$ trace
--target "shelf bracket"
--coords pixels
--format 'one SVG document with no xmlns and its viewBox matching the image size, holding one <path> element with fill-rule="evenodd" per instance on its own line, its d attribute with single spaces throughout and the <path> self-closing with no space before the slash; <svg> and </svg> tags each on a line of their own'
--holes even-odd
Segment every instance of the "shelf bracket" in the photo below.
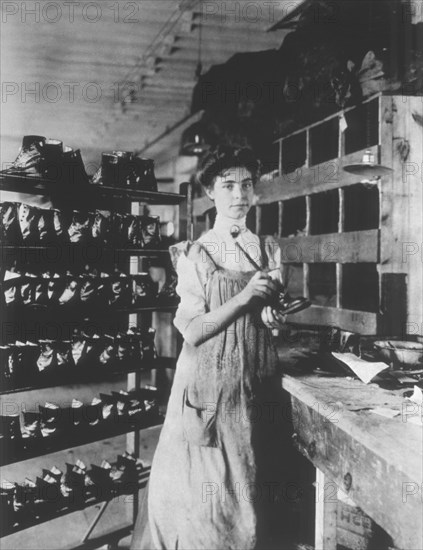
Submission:
<svg viewBox="0 0 423 550">
<path fill-rule="evenodd" d="M 112 500 L 107 500 L 102 503 L 99 510 L 97 515 L 96 515 L 81 541 L 81 544 L 85 543 L 88 539 L 100 520 L 106 510 L 108 505 L 111 501 Z"/>
</svg>

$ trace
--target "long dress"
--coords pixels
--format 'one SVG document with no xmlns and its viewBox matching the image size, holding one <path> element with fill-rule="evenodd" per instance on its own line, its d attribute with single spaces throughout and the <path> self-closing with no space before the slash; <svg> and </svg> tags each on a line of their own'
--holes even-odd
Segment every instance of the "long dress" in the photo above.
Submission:
<svg viewBox="0 0 423 550">
<path fill-rule="evenodd" d="M 271 331 L 263 325 L 258 312 L 245 314 L 196 348 L 185 341 L 179 358 L 164 424 L 154 457 L 149 484 L 149 524 L 155 549 L 212 550 L 230 549 L 243 550 L 266 548 L 274 504 L 274 486 L 279 482 L 278 469 L 281 460 L 280 439 L 280 426 L 275 416 L 280 384 L 276 375 L 277 355 L 271 339 Z M 173 248 L 173 254 L 177 256 L 178 285 L 177 290 L 181 297 L 181 303 L 175 318 L 175 324 L 182 333 L 194 317 L 217 308 L 242 290 L 255 272 L 239 257 L 234 269 L 223 267 L 215 260 L 222 257 L 209 243 L 222 245 L 222 238 L 212 230 L 194 243 L 186 242 Z M 274 242 L 262 238 L 259 253 L 263 269 L 279 269 Z M 242 237 L 256 246 L 259 238 L 248 231 Z M 211 330 L 205 323 L 204 330 Z"/>
</svg>

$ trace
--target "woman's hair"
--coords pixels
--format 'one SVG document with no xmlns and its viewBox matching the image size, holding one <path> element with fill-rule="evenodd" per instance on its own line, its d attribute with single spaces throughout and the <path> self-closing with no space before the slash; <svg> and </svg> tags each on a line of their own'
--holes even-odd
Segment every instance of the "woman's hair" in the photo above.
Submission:
<svg viewBox="0 0 423 550">
<path fill-rule="evenodd" d="M 251 149 L 247 148 L 240 148 L 224 145 L 226 146 L 219 146 L 214 150 L 209 152 L 202 160 L 199 171 L 197 174 L 197 180 L 203 187 L 208 188 L 213 187 L 215 178 L 227 169 L 237 167 L 245 167 L 252 175 L 254 185 L 259 177 L 260 167 L 260 162 Z"/>
</svg>

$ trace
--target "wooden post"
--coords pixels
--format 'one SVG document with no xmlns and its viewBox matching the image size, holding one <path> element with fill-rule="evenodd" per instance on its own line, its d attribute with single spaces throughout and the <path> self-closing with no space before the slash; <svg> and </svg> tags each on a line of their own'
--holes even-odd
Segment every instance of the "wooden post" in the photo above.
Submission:
<svg viewBox="0 0 423 550">
<path fill-rule="evenodd" d="M 256 212 L 255 227 L 255 233 L 258 235 L 262 234 L 261 233 L 261 215 L 262 211 L 261 210 L 261 206 L 257 205 L 255 208 Z"/>
<path fill-rule="evenodd" d="M 337 501 L 337 487 L 335 483 L 327 478 L 320 469 L 316 468 L 316 502 L 315 525 L 315 550 L 336 550 L 337 546 L 336 541 Z"/>
<path fill-rule="evenodd" d="M 303 267 L 303 293 L 306 298 L 310 298 L 309 287 L 309 264 L 304 262 Z M 307 194 L 305 198 L 306 204 L 306 222 L 305 233 L 307 236 L 310 235 L 311 215 L 311 196 Z"/>
<path fill-rule="evenodd" d="M 193 227 L 192 196 L 193 188 L 192 184 L 188 182 L 183 182 L 180 186 L 179 190 L 180 194 L 186 195 L 187 199 L 179 206 L 180 218 L 179 240 L 193 240 Z"/>
<path fill-rule="evenodd" d="M 133 454 L 136 458 L 139 458 L 140 442 L 140 435 L 139 428 L 133 432 L 127 433 L 126 440 L 127 451 Z M 138 272 L 143 270 L 143 259 L 137 256 L 130 256 L 129 261 L 129 274 L 137 274 Z M 140 372 L 134 372 L 127 375 L 127 389 L 139 388 L 141 385 L 141 376 Z M 143 322 L 142 315 L 134 314 L 128 315 L 128 322 L 129 326 L 138 326 Z M 139 202 L 131 202 L 131 215 L 141 215 L 144 209 L 144 205 Z M 138 512 L 138 498 L 134 495 L 132 506 L 132 520 L 135 525 Z M 131 505 L 130 499 L 125 501 L 130 505 L 126 507 L 130 515 L 129 509 Z"/>
<path fill-rule="evenodd" d="M 310 165 L 310 158 L 311 154 L 310 147 L 310 130 L 308 127 L 306 130 L 306 157 L 304 166 L 309 167 Z"/>
<path fill-rule="evenodd" d="M 336 265 L 336 308 L 342 308 L 342 296 L 343 288 L 342 290 L 343 270 L 343 266 L 339 261 Z M 345 216 L 344 205 L 344 192 L 343 188 L 338 188 L 339 206 L 338 229 L 338 233 L 344 233 L 344 220 Z"/>
<path fill-rule="evenodd" d="M 283 221 L 283 211 L 284 205 L 283 201 L 278 201 L 278 237 L 282 237 L 282 233 L 283 225 L 282 227 Z"/>
</svg>

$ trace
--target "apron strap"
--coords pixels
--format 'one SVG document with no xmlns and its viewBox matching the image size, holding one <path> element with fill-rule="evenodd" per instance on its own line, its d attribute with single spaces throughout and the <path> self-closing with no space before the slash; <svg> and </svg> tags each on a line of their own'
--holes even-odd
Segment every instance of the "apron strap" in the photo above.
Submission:
<svg viewBox="0 0 423 550">
<path fill-rule="evenodd" d="M 207 249 L 201 242 L 197 241 L 196 243 L 199 247 L 206 255 L 210 263 L 213 270 L 219 270 L 219 267 L 214 260 L 210 253 Z"/>
</svg>

